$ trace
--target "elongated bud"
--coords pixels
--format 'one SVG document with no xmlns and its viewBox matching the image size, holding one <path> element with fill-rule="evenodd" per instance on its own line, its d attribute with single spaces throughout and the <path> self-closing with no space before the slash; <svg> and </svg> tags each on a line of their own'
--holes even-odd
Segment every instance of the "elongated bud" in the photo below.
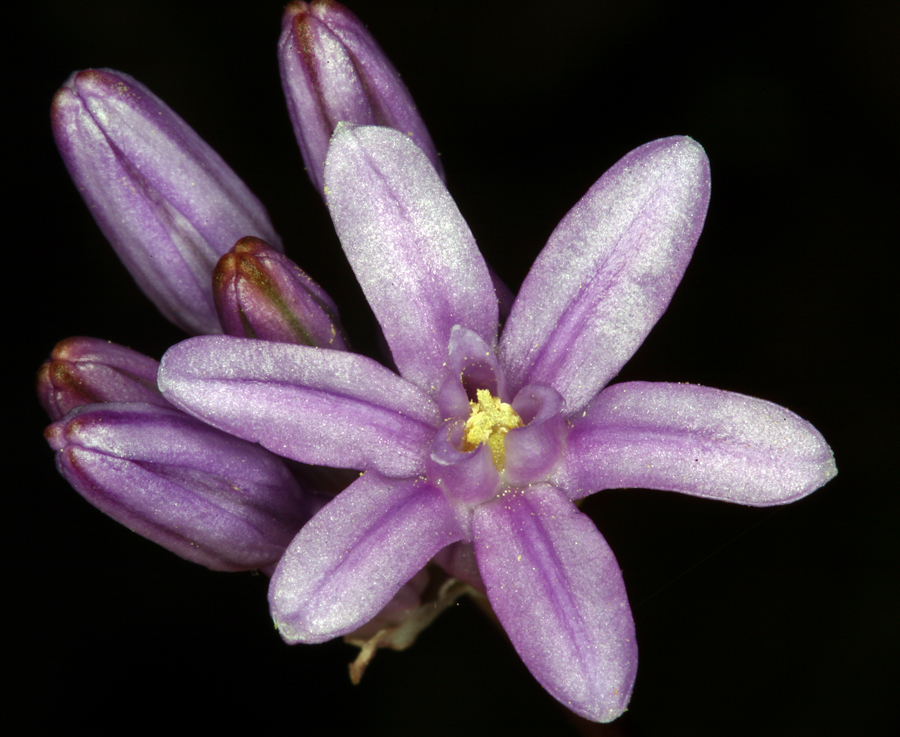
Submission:
<svg viewBox="0 0 900 737">
<path fill-rule="evenodd" d="M 87 404 L 109 402 L 144 402 L 167 407 L 171 406 L 162 396 L 157 387 L 157 374 L 159 362 L 138 352 L 111 342 L 87 337 L 72 337 L 59 342 L 52 351 L 50 359 L 39 368 L 37 380 L 38 399 L 52 420 L 59 420 L 72 409 Z"/>
<path fill-rule="evenodd" d="M 182 557 L 215 570 L 238 571 L 273 565 L 310 515 L 299 485 L 280 459 L 259 446 L 230 436 L 174 409 L 139 403 L 111 403 L 82 406 L 46 429 L 45 436 L 55 452 L 58 470 L 88 502 L 124 525 Z"/>
<path fill-rule="evenodd" d="M 56 142 L 74 181 L 103 232 L 143 291 L 168 319 L 191 334 L 220 333 L 211 291 L 211 274 L 219 257 L 229 250 L 236 240 L 247 235 L 259 236 L 280 250 L 281 244 L 262 205 L 224 161 L 160 99 L 130 76 L 111 70 L 88 70 L 74 73 L 53 98 L 52 121 Z"/>
<path fill-rule="evenodd" d="M 238 241 L 232 249 L 219 260 L 213 275 L 213 290 L 218 316 L 225 333 L 229 335 L 343 350 L 347 347 L 342 334 L 337 308 L 326 292 L 292 261 L 257 238 L 247 237 Z"/>
<path fill-rule="evenodd" d="M 315 0 L 311 3 L 291 2 L 285 9 L 279 46 L 279 55 L 282 83 L 294 129 L 308 173 L 319 193 L 324 194 L 324 165 L 330 138 L 338 122 L 344 121 L 360 125 L 379 125 L 393 128 L 409 136 L 423 150 L 443 178 L 443 169 L 429 134 L 399 74 L 361 22 L 347 8 L 331 0 Z"/>
</svg>

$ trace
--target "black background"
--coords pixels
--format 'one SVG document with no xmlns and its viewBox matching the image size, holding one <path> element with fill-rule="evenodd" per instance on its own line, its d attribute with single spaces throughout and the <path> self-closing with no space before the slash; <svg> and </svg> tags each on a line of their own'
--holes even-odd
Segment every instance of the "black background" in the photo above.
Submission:
<svg viewBox="0 0 900 737">
<path fill-rule="evenodd" d="M 896 271 L 900 104 L 900 19 L 894 2 L 828 2 L 789 6 L 631 2 L 428 4 L 415 0 L 352 3 L 404 76 L 442 154 L 450 188 L 487 258 L 510 285 L 517 287 L 555 225 L 597 177 L 626 152 L 654 138 L 686 133 L 704 145 L 712 164 L 713 195 L 704 235 L 671 307 L 617 380 L 688 381 L 759 396 L 789 407 L 816 425 L 834 448 L 840 475 L 822 490 L 786 508 L 752 509 L 662 492 L 623 490 L 595 494 L 584 506 L 618 555 L 635 614 L 641 661 L 630 712 L 612 726 L 588 732 L 538 687 L 503 637 L 467 602 L 444 614 L 409 651 L 380 653 L 359 687 L 351 687 L 345 667 L 356 651 L 340 642 L 290 648 L 281 642 L 268 619 L 264 577 L 208 572 L 145 541 L 92 509 L 58 476 L 41 433 L 46 421 L 32 393 L 33 373 L 58 339 L 81 334 L 111 339 L 157 357 L 183 336 L 143 298 L 104 240 L 69 180 L 51 138 L 47 112 L 52 94 L 73 69 L 105 65 L 135 75 L 171 105 L 223 156 L 266 204 L 290 255 L 335 297 L 356 348 L 373 353 L 372 322 L 320 201 L 305 176 L 281 95 L 275 52 L 281 8 L 278 2 L 45 2 L 29 5 L 24 23 L 7 24 L 6 121 L 16 128 L 6 147 L 6 316 L 13 443 L 7 485 L 7 639 L 14 677 L 12 719 L 37 729 L 87 724 L 118 729 L 287 729 L 296 734 L 450 735 L 454 734 L 779 735 L 884 735 L 893 710 L 898 653 L 898 542 L 896 383 Z"/>
</svg>

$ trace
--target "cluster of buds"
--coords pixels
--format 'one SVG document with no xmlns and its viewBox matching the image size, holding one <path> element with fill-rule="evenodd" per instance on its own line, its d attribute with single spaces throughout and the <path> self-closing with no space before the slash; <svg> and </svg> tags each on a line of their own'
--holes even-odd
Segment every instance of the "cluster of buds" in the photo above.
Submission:
<svg viewBox="0 0 900 737">
<path fill-rule="evenodd" d="M 105 236 L 140 287 L 165 317 L 191 335 L 219 334 L 338 350 L 349 348 L 336 305 L 326 292 L 288 257 L 263 205 L 221 157 L 178 115 L 143 84 L 124 73 L 104 68 L 74 72 L 52 100 L 54 138 L 71 176 Z M 182 557 L 215 570 L 272 570 L 294 536 L 317 509 L 350 481 L 331 469 L 298 469 L 262 447 L 213 428 L 170 405 L 157 388 L 158 360 L 105 340 L 77 337 L 60 341 L 38 373 L 37 394 L 52 423 L 45 432 L 60 472 L 88 502 L 129 528 Z M 358 19 L 337 2 L 290 3 L 284 12 L 279 58 L 289 113 L 309 177 L 320 194 L 328 142 L 339 121 L 391 126 L 410 135 L 439 170 L 441 164 L 427 130 L 396 70 Z M 431 605 L 423 617 L 420 599 L 424 586 L 421 575 L 368 627 L 348 639 L 364 648 L 354 670 L 357 680 L 376 646 L 406 647 L 439 609 Z"/>
</svg>

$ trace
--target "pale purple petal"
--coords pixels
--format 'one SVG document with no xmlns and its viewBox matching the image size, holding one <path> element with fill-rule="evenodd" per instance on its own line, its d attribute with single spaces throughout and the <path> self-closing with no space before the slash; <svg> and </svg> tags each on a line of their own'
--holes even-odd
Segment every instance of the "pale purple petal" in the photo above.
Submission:
<svg viewBox="0 0 900 737">
<path fill-rule="evenodd" d="M 590 519 L 578 511 L 574 505 L 553 487 L 537 486 L 524 491 L 513 490 L 474 510 L 475 551 L 490 603 L 520 656 L 536 679 L 557 699 L 573 711 L 593 721 L 608 722 L 619 716 L 627 707 L 636 675 L 637 651 L 633 622 L 621 573 L 613 553 Z"/>
<path fill-rule="evenodd" d="M 490 346 L 495 345 L 498 314 L 497 298 L 486 266 L 464 219 L 429 161 L 406 136 L 386 128 L 340 125 L 333 138 L 326 165 L 327 202 L 345 252 L 383 331 L 400 374 L 432 394 L 438 391 L 444 372 L 451 329 L 458 324 L 475 332 Z"/>
<path fill-rule="evenodd" d="M 440 566 L 453 577 L 483 593 L 485 592 L 485 585 L 481 578 L 472 544 L 463 539 L 450 545 L 443 549 L 433 558 L 433 562 Z"/>
<path fill-rule="evenodd" d="M 257 446 L 221 432 L 173 408 L 140 403 L 107 403 L 82 406 L 47 428 L 45 436 L 57 455 L 57 469 L 87 501 L 125 526 L 182 557 L 217 570 L 246 570 L 275 564 L 310 513 L 300 487 L 280 458 Z"/>
<path fill-rule="evenodd" d="M 468 507 L 492 498 L 500 486 L 500 476 L 495 466 L 489 446 L 482 444 L 473 450 L 466 452 L 457 449 L 462 446 L 463 424 L 460 420 L 445 425 L 436 435 L 431 447 L 427 465 L 427 475 L 430 480 L 441 488 L 451 501 L 462 503 L 464 509 L 462 526 L 468 531 L 470 525 Z"/>
<path fill-rule="evenodd" d="M 557 227 L 523 283 L 502 336 L 500 354 L 512 392 L 531 382 L 551 385 L 565 397 L 569 416 L 581 409 L 620 370 L 667 307 L 689 261 L 703 225 L 709 197 L 709 166 L 703 149 L 690 138 L 674 137 L 651 142 L 629 153 L 600 178 Z"/>
<path fill-rule="evenodd" d="M 686 384 L 631 382 L 612 386 L 603 391 L 579 418 L 575 419 L 567 440 L 564 467 L 553 482 L 575 500 L 601 489 L 631 487 L 668 490 L 755 506 L 764 506 L 795 501 L 822 486 L 837 474 L 832 452 L 819 432 L 812 425 L 785 408 L 763 400 L 721 390 Z"/>
<path fill-rule="evenodd" d="M 206 336 L 187 340 L 171 348 L 163 358 L 159 376 L 160 388 L 170 402 L 212 425 L 247 440 L 258 442 L 274 452 L 306 463 L 360 469 L 376 468 L 387 476 L 406 477 L 424 472 L 427 447 L 441 421 L 436 404 L 415 386 L 370 359 L 352 353 L 225 336 Z"/>
<path fill-rule="evenodd" d="M 513 429 L 506 435 L 504 444 L 506 453 L 504 478 L 510 485 L 525 486 L 545 480 L 559 462 L 567 429 L 567 425 L 561 414 L 564 403 L 562 396 L 551 387 L 540 385 L 532 385 L 522 388 L 511 405 L 526 426 Z"/>
<path fill-rule="evenodd" d="M 515 300 L 515 295 L 512 291 L 496 273 L 492 267 L 488 265 L 489 274 L 494 288 L 498 304 L 499 320 L 501 326 L 504 324 L 509 315 Z"/>
<path fill-rule="evenodd" d="M 504 373 L 500 367 L 495 353 L 477 333 L 457 325 L 452 328 L 446 361 L 445 376 L 438 393 L 437 399 L 443 418 L 454 417 L 467 420 L 471 412 L 470 401 L 476 401 L 477 389 L 485 389 L 505 402 L 509 402 L 510 398 L 507 391 Z"/>
<path fill-rule="evenodd" d="M 377 636 L 380 631 L 389 628 L 397 628 L 410 619 L 422 606 L 421 596 L 429 582 L 429 574 L 427 568 L 421 570 L 399 589 L 387 605 L 372 619 L 347 635 L 348 640 L 365 641 Z"/>
<path fill-rule="evenodd" d="M 414 576 L 441 549 L 462 537 L 449 504 L 437 488 L 420 479 L 392 480 L 368 471 L 320 511 L 299 533 L 283 556 L 270 583 L 269 599 L 273 617 L 281 635 L 288 642 L 322 642 L 353 631 L 378 614 L 402 586 Z"/>
</svg>

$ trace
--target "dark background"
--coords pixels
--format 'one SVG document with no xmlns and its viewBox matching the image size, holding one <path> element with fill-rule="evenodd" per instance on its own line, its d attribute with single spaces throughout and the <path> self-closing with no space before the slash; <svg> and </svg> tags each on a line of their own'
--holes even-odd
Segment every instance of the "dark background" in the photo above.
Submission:
<svg viewBox="0 0 900 737">
<path fill-rule="evenodd" d="M 880 735 L 893 717 L 898 656 L 898 484 L 889 472 L 897 462 L 896 271 L 900 104 L 900 20 L 895 2 L 823 2 L 801 6 L 702 4 L 654 1 L 448 4 L 352 2 L 404 76 L 443 156 L 449 186 L 486 256 L 510 286 L 517 287 L 557 222 L 602 172 L 629 150 L 654 138 L 685 133 L 701 142 L 712 163 L 713 194 L 706 229 L 672 306 L 619 378 L 693 382 L 759 396 L 789 407 L 816 425 L 834 448 L 840 475 L 823 489 L 787 508 L 752 509 L 661 492 L 622 490 L 595 495 L 584 506 L 612 546 L 624 573 L 636 621 L 641 661 L 630 711 L 602 735 Z M 156 313 L 115 258 L 69 180 L 51 138 L 48 117 L 51 95 L 73 69 L 106 65 L 132 74 L 161 96 L 210 142 L 266 204 L 290 255 L 336 298 L 355 346 L 373 352 L 371 321 L 320 201 L 306 178 L 281 96 L 275 52 L 281 8 L 279 2 L 45 2 L 29 5 L 24 23 L 8 24 L 6 121 L 17 127 L 6 147 L 7 219 L 7 326 L 13 327 L 12 446 L 6 520 L 8 552 L 12 718 L 36 730 L 83 724 L 127 730 L 255 729 L 258 733 L 408 735 L 579 734 L 566 712 L 538 687 L 505 640 L 467 601 L 442 616 L 409 651 L 380 653 L 359 687 L 351 687 L 345 668 L 357 651 L 341 643 L 287 647 L 268 619 L 264 577 L 209 572 L 145 541 L 91 508 L 58 476 L 41 433 L 47 421 L 32 394 L 33 373 L 59 339 L 79 333 L 113 340 L 158 357 L 183 335 Z"/>
</svg>

